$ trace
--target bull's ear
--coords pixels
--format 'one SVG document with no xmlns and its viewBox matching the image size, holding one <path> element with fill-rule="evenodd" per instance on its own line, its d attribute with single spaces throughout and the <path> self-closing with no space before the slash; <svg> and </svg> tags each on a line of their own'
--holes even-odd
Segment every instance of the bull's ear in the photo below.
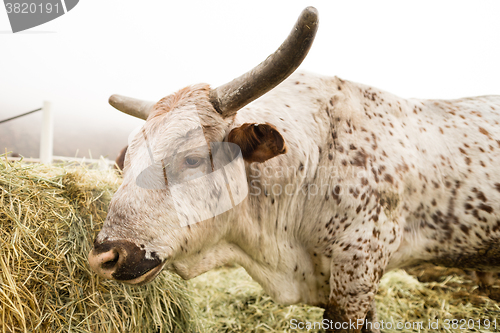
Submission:
<svg viewBox="0 0 500 333">
<path fill-rule="evenodd" d="M 227 137 L 227 141 L 237 144 L 241 149 L 244 160 L 250 163 L 253 162 L 257 162 L 261 163 L 278 155 L 286 153 L 287 150 L 285 142 L 282 136 L 276 128 L 272 125 L 267 123 L 263 124 L 245 123 L 239 127 L 232 129 Z"/>
</svg>

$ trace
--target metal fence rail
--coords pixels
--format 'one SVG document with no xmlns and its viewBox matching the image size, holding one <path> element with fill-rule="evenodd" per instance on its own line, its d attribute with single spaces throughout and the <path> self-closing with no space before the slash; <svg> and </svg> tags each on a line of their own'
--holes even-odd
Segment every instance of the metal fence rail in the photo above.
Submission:
<svg viewBox="0 0 500 333">
<path fill-rule="evenodd" d="M 33 113 L 42 110 L 42 108 L 38 108 L 38 109 L 33 110 L 16 116 L 5 119 L 0 121 L 0 124 L 16 119 Z"/>
</svg>

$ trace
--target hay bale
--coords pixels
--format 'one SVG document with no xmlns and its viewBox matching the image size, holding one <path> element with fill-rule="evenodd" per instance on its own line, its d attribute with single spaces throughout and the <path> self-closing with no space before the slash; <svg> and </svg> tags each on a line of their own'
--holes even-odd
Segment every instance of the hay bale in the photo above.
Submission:
<svg viewBox="0 0 500 333">
<path fill-rule="evenodd" d="M 162 273 L 153 283 L 140 287 L 132 287 L 110 281 L 101 280 L 91 272 L 87 263 L 87 255 L 92 246 L 93 241 L 105 218 L 108 204 L 112 195 L 119 185 L 120 180 L 113 171 L 106 172 L 93 170 L 82 166 L 68 165 L 53 166 L 29 165 L 18 162 L 9 162 L 0 155 L 0 332 L 191 332 L 200 330 L 191 320 L 194 311 L 184 281 L 166 272 Z"/>
</svg>

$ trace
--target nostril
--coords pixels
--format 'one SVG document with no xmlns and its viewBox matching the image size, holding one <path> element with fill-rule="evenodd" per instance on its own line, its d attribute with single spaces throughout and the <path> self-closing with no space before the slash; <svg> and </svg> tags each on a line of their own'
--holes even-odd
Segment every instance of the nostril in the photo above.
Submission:
<svg viewBox="0 0 500 333">
<path fill-rule="evenodd" d="M 99 249 L 94 248 L 89 255 L 89 262 L 91 269 L 99 275 L 106 278 L 112 278 L 112 275 L 120 264 L 119 260 L 123 260 L 123 256 L 120 256 L 120 251 L 115 248 L 108 249 L 104 252 L 100 252 Z"/>
<path fill-rule="evenodd" d="M 109 270 L 114 268 L 117 264 L 119 259 L 119 253 L 115 251 L 112 251 L 114 255 L 115 256 L 111 258 L 102 262 L 101 264 L 101 268 L 105 270 Z"/>
<path fill-rule="evenodd" d="M 89 262 L 90 268 L 100 276 L 104 278 L 125 281 L 133 280 L 143 275 L 157 267 L 160 267 L 155 274 L 161 269 L 160 265 L 162 262 L 155 252 L 151 252 L 151 258 L 147 258 L 144 246 L 140 246 L 130 242 L 122 240 L 123 241 L 105 241 L 101 243 L 95 243 L 93 248 L 89 254 Z"/>
</svg>

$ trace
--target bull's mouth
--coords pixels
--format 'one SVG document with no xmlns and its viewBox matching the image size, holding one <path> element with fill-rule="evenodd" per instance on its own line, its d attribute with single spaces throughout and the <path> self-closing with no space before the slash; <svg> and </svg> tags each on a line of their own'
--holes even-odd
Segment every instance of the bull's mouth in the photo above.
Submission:
<svg viewBox="0 0 500 333">
<path fill-rule="evenodd" d="M 118 281 L 126 284 L 140 286 L 148 283 L 153 281 L 159 274 L 162 270 L 165 264 L 165 262 L 164 262 L 159 265 L 146 272 L 142 275 L 136 278 L 129 280 L 116 280 Z"/>
</svg>

